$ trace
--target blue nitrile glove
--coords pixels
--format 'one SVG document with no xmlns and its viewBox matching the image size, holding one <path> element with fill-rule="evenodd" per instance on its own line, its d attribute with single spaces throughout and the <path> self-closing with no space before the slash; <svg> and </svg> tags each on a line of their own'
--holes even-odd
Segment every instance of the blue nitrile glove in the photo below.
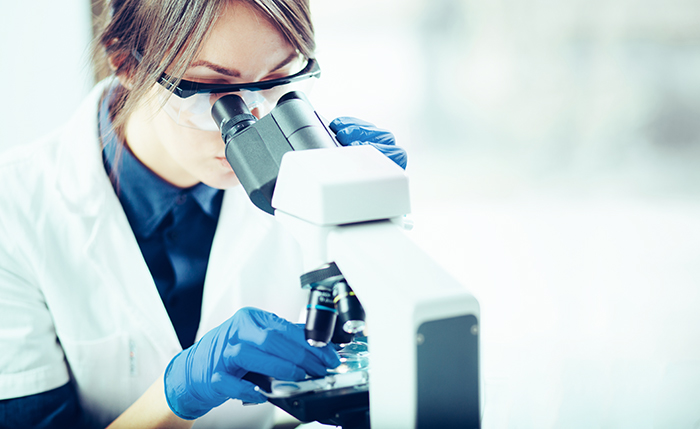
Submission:
<svg viewBox="0 0 700 429">
<path fill-rule="evenodd" d="M 266 397 L 254 390 L 256 385 L 240 378 L 250 371 L 288 381 L 302 381 L 307 374 L 318 377 L 326 375 L 326 368 L 334 368 L 341 364 L 333 348 L 318 348 L 308 345 L 302 328 L 271 313 L 253 308 L 243 308 L 225 322 L 210 331 L 194 345 L 175 356 L 167 367 L 164 377 L 165 393 L 168 405 L 177 416 L 186 419 L 196 419 L 231 398 L 239 399 L 245 402 L 261 403 L 266 401 Z"/>
<path fill-rule="evenodd" d="M 330 123 L 329 127 L 336 135 L 338 142 L 344 146 L 370 145 L 376 148 L 385 155 L 401 167 L 405 169 L 407 164 L 407 155 L 405 150 L 395 144 L 395 137 L 391 132 L 378 128 L 374 124 L 352 117 L 340 117 L 335 119 Z"/>
</svg>

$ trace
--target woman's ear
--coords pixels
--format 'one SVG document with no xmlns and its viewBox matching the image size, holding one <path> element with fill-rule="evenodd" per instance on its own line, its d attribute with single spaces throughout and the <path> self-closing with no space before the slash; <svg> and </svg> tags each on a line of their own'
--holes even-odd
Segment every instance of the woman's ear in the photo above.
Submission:
<svg viewBox="0 0 700 429">
<path fill-rule="evenodd" d="M 108 58 L 108 61 L 110 68 L 115 74 L 121 85 L 126 88 L 131 88 L 130 80 L 127 73 L 123 70 L 120 71 L 120 65 L 111 54 Z"/>
<path fill-rule="evenodd" d="M 131 88 L 131 77 L 130 75 L 132 71 L 128 65 L 130 59 L 130 55 L 119 50 L 115 49 L 108 49 L 115 44 L 119 40 L 115 39 L 107 46 L 108 55 L 107 60 L 110 68 L 122 85 L 126 88 Z"/>
</svg>

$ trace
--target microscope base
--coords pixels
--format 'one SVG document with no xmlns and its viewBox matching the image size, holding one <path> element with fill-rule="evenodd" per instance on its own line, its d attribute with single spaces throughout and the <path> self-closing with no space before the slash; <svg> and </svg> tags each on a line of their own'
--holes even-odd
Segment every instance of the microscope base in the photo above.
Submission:
<svg viewBox="0 0 700 429">
<path fill-rule="evenodd" d="M 279 398 L 268 398 L 270 402 L 304 423 L 316 421 L 324 424 L 340 426 L 344 429 L 370 429 L 369 408 L 369 397 L 368 386 L 359 387 L 350 387 L 320 392 L 311 392 L 289 397 Z"/>
</svg>

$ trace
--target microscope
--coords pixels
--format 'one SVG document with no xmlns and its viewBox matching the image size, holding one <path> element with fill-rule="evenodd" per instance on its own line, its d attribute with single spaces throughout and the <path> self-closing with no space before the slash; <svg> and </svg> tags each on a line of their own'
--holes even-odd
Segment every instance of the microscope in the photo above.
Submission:
<svg viewBox="0 0 700 429">
<path fill-rule="evenodd" d="M 323 378 L 292 382 L 275 380 L 249 373 L 245 378 L 257 384 L 269 401 L 303 422 L 315 421 L 348 429 L 479 428 L 481 412 L 479 368 L 479 306 L 476 298 L 405 235 L 404 218 L 410 211 L 408 179 L 405 171 L 371 146 L 341 147 L 302 92 L 286 93 L 269 114 L 258 120 L 249 111 L 240 96 L 226 95 L 213 104 L 212 112 L 226 144 L 226 157 L 254 205 L 273 216 L 295 237 L 303 251 L 305 271 L 299 282 L 310 293 L 305 333 L 309 345 L 343 344 L 340 369 Z"/>
</svg>

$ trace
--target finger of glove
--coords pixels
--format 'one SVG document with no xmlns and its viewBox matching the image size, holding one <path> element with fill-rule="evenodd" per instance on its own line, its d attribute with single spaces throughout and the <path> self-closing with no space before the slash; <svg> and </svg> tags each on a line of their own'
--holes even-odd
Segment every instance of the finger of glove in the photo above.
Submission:
<svg viewBox="0 0 700 429">
<path fill-rule="evenodd" d="M 282 380 L 288 380 L 295 381 L 304 379 L 306 375 L 306 371 L 288 360 L 271 354 L 257 348 L 249 344 L 238 344 L 234 346 L 227 347 L 223 355 L 223 360 L 225 364 L 225 371 L 229 374 L 240 374 L 240 368 L 247 372 L 255 372 Z"/>
<path fill-rule="evenodd" d="M 407 154 L 406 150 L 399 146 L 382 144 L 376 143 L 369 143 L 361 141 L 354 141 L 350 143 L 349 142 L 348 146 L 355 146 L 370 145 L 374 147 L 402 168 L 405 169 L 407 165 Z"/>
<path fill-rule="evenodd" d="M 335 133 L 338 140 L 341 144 L 345 144 L 355 140 L 388 144 L 394 144 L 395 140 L 394 135 L 387 130 L 378 128 L 372 123 L 353 117 L 340 117 L 333 120 L 329 125 L 330 129 Z"/>
<path fill-rule="evenodd" d="M 237 343 L 238 341 L 251 343 L 267 353 L 289 360 L 313 374 L 324 374 L 326 368 L 336 368 L 340 363 L 337 354 L 329 348 L 319 348 L 310 346 L 306 341 L 303 327 L 292 323 L 271 313 L 261 310 L 249 308 L 245 308 L 236 313 L 240 318 L 237 328 L 237 335 L 232 339 L 231 344 Z"/>
<path fill-rule="evenodd" d="M 252 307 L 244 307 L 237 311 L 231 319 L 228 319 L 239 329 L 244 326 L 253 326 L 261 329 L 272 328 L 284 328 L 287 324 L 291 323 L 273 313 Z"/>
<path fill-rule="evenodd" d="M 259 350 L 267 356 L 274 357 L 290 363 L 299 368 L 306 373 L 315 376 L 322 376 L 326 374 L 327 368 L 334 368 L 341 364 L 335 351 L 329 347 L 319 348 L 310 346 L 305 340 L 303 331 L 295 325 L 295 332 L 270 330 L 265 332 L 266 338 L 264 342 L 258 344 L 242 342 L 230 345 L 225 352 L 226 356 L 245 355 L 251 348 Z M 247 364 L 246 360 L 240 360 L 240 364 Z M 244 369 L 250 370 L 246 366 Z"/>
<path fill-rule="evenodd" d="M 321 376 L 326 374 L 326 368 L 334 368 L 340 365 L 340 361 L 335 351 L 330 347 L 315 347 L 311 346 L 307 343 L 303 329 L 297 326 L 290 327 L 286 332 L 273 331 L 269 333 L 269 339 L 265 344 L 265 351 L 290 361 L 296 365 L 304 369 L 308 374 Z"/>
<path fill-rule="evenodd" d="M 263 403 L 267 401 L 267 398 L 261 393 L 255 390 L 256 385 L 246 380 L 242 380 L 229 374 L 221 373 L 215 375 L 212 380 L 212 389 L 216 391 L 219 394 L 231 398 L 241 400 L 245 402 L 256 403 Z"/>
<path fill-rule="evenodd" d="M 349 126 L 340 130 L 336 134 L 336 138 L 341 144 L 346 146 L 355 141 L 360 141 L 364 142 L 391 145 L 395 144 L 395 136 L 389 131 L 376 128 L 370 128 L 359 126 Z"/>
<path fill-rule="evenodd" d="M 244 341 L 260 345 L 264 343 L 267 337 L 267 332 L 273 330 L 278 330 L 285 331 L 290 323 L 272 313 L 262 310 L 250 307 L 239 309 L 229 321 L 229 326 L 227 334 L 228 338 L 234 343 L 238 341 Z"/>
<path fill-rule="evenodd" d="M 353 117 L 338 117 L 329 123 L 329 127 L 335 134 L 340 130 L 345 128 L 349 126 L 357 126 L 376 127 L 375 124 Z"/>
</svg>

